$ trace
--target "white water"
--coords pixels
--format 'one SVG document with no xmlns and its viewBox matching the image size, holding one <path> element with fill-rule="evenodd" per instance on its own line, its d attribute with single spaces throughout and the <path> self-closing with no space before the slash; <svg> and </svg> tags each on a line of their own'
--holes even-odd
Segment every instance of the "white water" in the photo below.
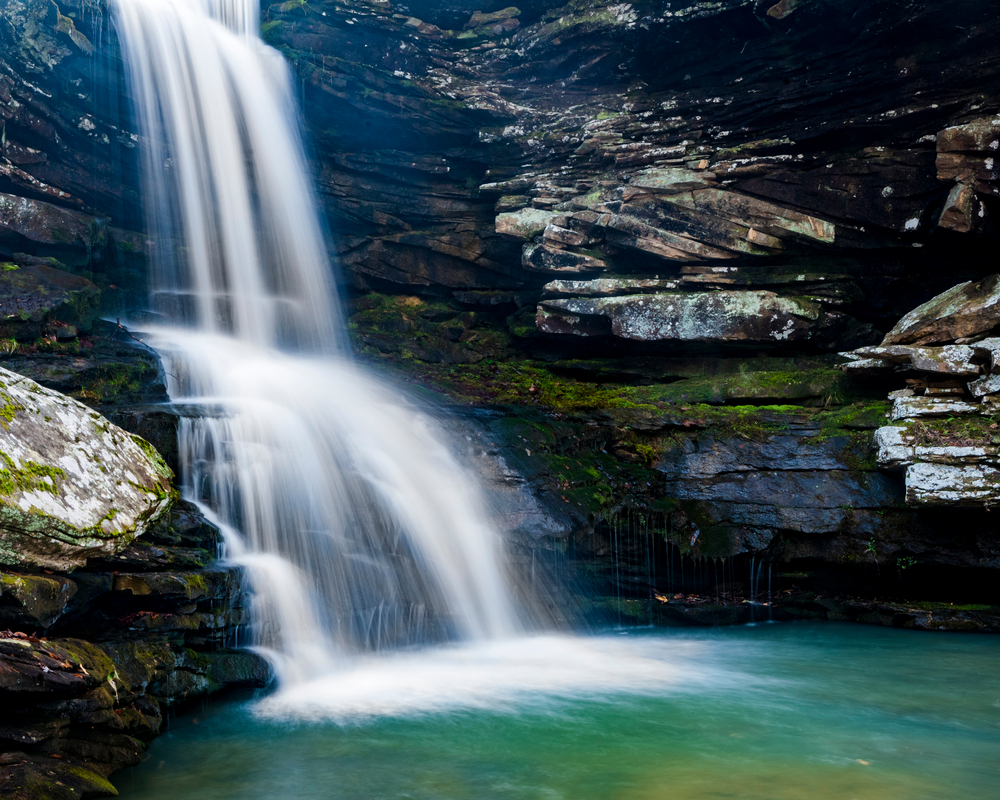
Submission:
<svg viewBox="0 0 1000 800">
<path fill-rule="evenodd" d="M 526 709 L 559 711 L 564 701 L 585 699 L 613 701 L 623 695 L 659 697 L 669 693 L 716 691 L 738 685 L 746 689 L 753 683 L 746 675 L 703 664 L 705 649 L 702 643 L 631 636 L 578 637 L 552 634 L 508 640 L 497 640 L 353 659 L 340 673 L 285 688 L 257 704 L 255 712 L 264 718 L 331 721 L 340 724 L 359 724 L 383 718 L 446 713 L 469 710 L 520 713 Z"/>
<path fill-rule="evenodd" d="M 170 324 L 157 327 L 149 339 L 165 359 L 171 399 L 207 408 L 211 416 L 182 419 L 180 440 L 186 496 L 201 501 L 226 532 L 231 559 L 247 568 L 255 594 L 255 641 L 274 661 L 284 686 L 299 684 L 341 666 L 352 653 L 435 639 L 487 640 L 513 636 L 521 626 L 503 570 L 499 537 L 487 522 L 477 488 L 452 457 L 432 423 L 402 402 L 397 392 L 365 376 L 344 354 L 330 265 L 306 171 L 287 67 L 277 53 L 257 40 L 258 6 L 248 0 L 115 0 L 116 19 L 145 148 L 146 203 L 157 248 L 152 303 Z"/>
</svg>

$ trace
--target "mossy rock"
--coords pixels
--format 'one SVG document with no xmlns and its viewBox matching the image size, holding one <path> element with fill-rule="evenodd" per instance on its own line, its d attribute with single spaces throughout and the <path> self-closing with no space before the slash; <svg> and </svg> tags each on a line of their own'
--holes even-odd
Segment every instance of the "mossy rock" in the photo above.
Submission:
<svg viewBox="0 0 1000 800">
<path fill-rule="evenodd" d="M 0 563 L 64 570 L 82 565 L 91 556 L 116 554 L 167 511 L 175 498 L 171 470 L 146 442 L 122 430 L 82 404 L 6 369 L 0 371 Z"/>
</svg>

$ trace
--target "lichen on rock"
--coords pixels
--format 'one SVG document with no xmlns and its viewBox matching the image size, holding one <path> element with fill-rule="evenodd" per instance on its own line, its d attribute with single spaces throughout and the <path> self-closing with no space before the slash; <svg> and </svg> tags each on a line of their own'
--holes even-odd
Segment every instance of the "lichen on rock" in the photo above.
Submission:
<svg viewBox="0 0 1000 800">
<path fill-rule="evenodd" d="M 0 370 L 0 563 L 68 569 L 81 565 L 90 557 L 117 553 L 167 511 L 174 498 L 171 470 L 146 442 L 122 430 L 86 406 L 8 370 Z"/>
</svg>

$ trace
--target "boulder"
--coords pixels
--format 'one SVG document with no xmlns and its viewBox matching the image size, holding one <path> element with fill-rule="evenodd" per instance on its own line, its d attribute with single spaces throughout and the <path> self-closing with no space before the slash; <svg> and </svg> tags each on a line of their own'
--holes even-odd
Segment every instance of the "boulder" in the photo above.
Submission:
<svg viewBox="0 0 1000 800">
<path fill-rule="evenodd" d="M 883 367 L 888 369 L 895 365 L 910 364 L 915 370 L 931 373 L 942 373 L 967 377 L 977 377 L 980 373 L 980 367 L 971 360 L 977 354 L 973 347 L 965 345 L 948 345 L 940 347 L 920 347 L 901 345 L 862 347 L 841 355 L 850 358 L 854 361 L 874 359 L 883 362 Z"/>
<path fill-rule="evenodd" d="M 174 474 L 147 442 L 122 430 L 86 406 L 8 370 L 0 370 L 0 563 L 72 570 L 92 556 L 116 554 L 167 511 L 175 496 L 170 484 Z"/>
<path fill-rule="evenodd" d="M 938 295 L 905 315 L 884 338 L 883 345 L 898 344 L 930 344 L 954 341 L 961 338 L 973 336 L 989 330 L 1000 323 L 1000 275 L 992 275 L 980 281 L 961 283 Z"/>
<path fill-rule="evenodd" d="M 907 428 L 903 426 L 894 425 L 880 427 L 875 433 L 874 440 L 877 453 L 877 462 L 880 468 L 891 469 L 906 467 L 922 462 L 955 466 L 986 463 L 996 463 L 1000 457 L 1000 447 L 988 444 L 959 446 L 939 445 L 921 445 L 913 443 L 907 436 Z"/>
</svg>

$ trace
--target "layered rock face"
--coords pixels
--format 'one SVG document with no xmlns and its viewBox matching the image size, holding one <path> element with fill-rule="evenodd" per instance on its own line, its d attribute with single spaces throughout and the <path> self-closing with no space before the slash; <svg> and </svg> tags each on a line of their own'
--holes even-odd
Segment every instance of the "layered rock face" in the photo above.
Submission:
<svg viewBox="0 0 1000 800">
<path fill-rule="evenodd" d="M 137 179 L 137 141 L 128 120 L 128 101 L 119 88 L 124 84 L 109 14 L 104 0 L 71 0 L 57 4 L 40 0 L 10 0 L 0 10 L 0 263 L 3 280 L 0 333 L 4 339 L 15 336 L 5 323 L 11 314 L 72 324 L 82 319 L 85 328 L 97 306 L 93 285 L 72 285 L 73 280 L 95 281 L 104 292 L 103 301 L 108 309 L 138 302 L 144 295 L 145 258 L 150 246 L 145 237 L 133 232 L 142 228 L 142 212 Z M 89 293 L 93 309 L 67 308 L 65 300 L 53 304 L 53 281 L 65 291 Z M 32 330 L 22 329 L 23 336 L 38 337 L 38 326 Z M 21 275 L 7 275 L 19 266 Z"/>
<path fill-rule="evenodd" d="M 783 590 L 995 603 L 989 590 L 1000 555 L 994 523 L 979 499 L 956 513 L 909 502 L 903 475 L 879 469 L 872 438 L 893 411 L 896 365 L 936 390 L 991 377 L 980 358 L 971 359 L 980 373 L 941 378 L 924 348 L 944 347 L 971 335 L 961 326 L 915 335 L 905 320 L 885 349 L 853 360 L 863 366 L 841 371 L 839 352 L 876 347 L 904 315 L 962 280 L 974 285 L 995 271 L 1000 85 L 995 68 L 1000 21 L 978 8 L 943 1 L 768 2 L 532 3 L 515 8 L 426 0 L 409 4 L 366 2 L 275 3 L 263 10 L 262 35 L 289 58 L 299 78 L 320 194 L 352 296 L 351 330 L 364 357 L 387 363 L 463 405 L 487 406 L 483 446 L 505 460 L 508 489 L 529 494 L 551 519 L 525 527 L 525 545 L 598 560 L 620 558 L 596 591 L 646 599 L 727 587 L 732 599 L 759 597 L 759 560 L 784 565 Z M 21 270 L 39 265 L 79 274 L 114 299 L 153 245 L 124 231 L 139 229 L 131 132 L 107 98 L 119 78 L 113 40 L 96 33 L 102 5 L 22 2 L 5 9 L 7 157 L 2 189 L 30 211 L 1 205 L 0 253 Z M 38 336 L 55 340 L 69 312 L 49 310 L 11 336 L 10 359 L 81 395 L 113 383 L 97 377 L 112 354 L 91 346 L 80 370 L 54 340 L 45 369 L 26 352 Z M 113 417 L 168 443 L 170 419 L 134 408 Z M 729 564 L 729 581 L 705 569 L 693 584 L 691 565 Z M 917 625 L 922 617 L 889 610 L 876 618 Z M 687 579 L 661 568 L 680 557 L 690 560 Z M 55 192 L 36 189 L 15 167 Z"/>
<path fill-rule="evenodd" d="M 866 377 L 885 375 L 905 381 L 906 387 L 891 392 L 892 410 L 888 416 L 894 424 L 879 428 L 875 435 L 879 466 L 885 469 L 905 469 L 906 497 L 908 504 L 983 507 L 1000 500 L 1000 435 L 995 417 L 1000 395 L 1000 340 L 994 335 L 1000 321 L 996 307 L 1000 300 L 1000 276 L 995 275 L 976 283 L 961 283 L 907 314 L 886 336 L 881 346 L 863 348 L 843 354 L 851 360 L 842 369 Z M 902 341 L 936 344 L 898 344 Z"/>
<path fill-rule="evenodd" d="M 554 3 L 480 13 L 432 2 L 405 8 L 379 3 L 275 4 L 265 12 L 264 38 L 289 53 L 304 81 L 306 113 L 317 138 L 322 191 L 339 237 L 341 258 L 361 286 L 381 282 L 446 288 L 539 286 L 541 275 L 666 273 L 681 278 L 685 289 L 755 286 L 792 297 L 813 296 L 836 311 L 852 304 L 851 283 L 900 286 L 900 264 L 864 262 L 865 251 L 889 249 L 900 260 L 946 231 L 965 235 L 991 230 L 989 209 L 997 189 L 992 153 L 996 77 L 985 65 L 992 57 L 996 21 L 952 4 L 917 3 L 777 4 L 732 1 L 720 3 L 677 2 L 641 5 L 590 2 L 561 7 Z"/>
</svg>

